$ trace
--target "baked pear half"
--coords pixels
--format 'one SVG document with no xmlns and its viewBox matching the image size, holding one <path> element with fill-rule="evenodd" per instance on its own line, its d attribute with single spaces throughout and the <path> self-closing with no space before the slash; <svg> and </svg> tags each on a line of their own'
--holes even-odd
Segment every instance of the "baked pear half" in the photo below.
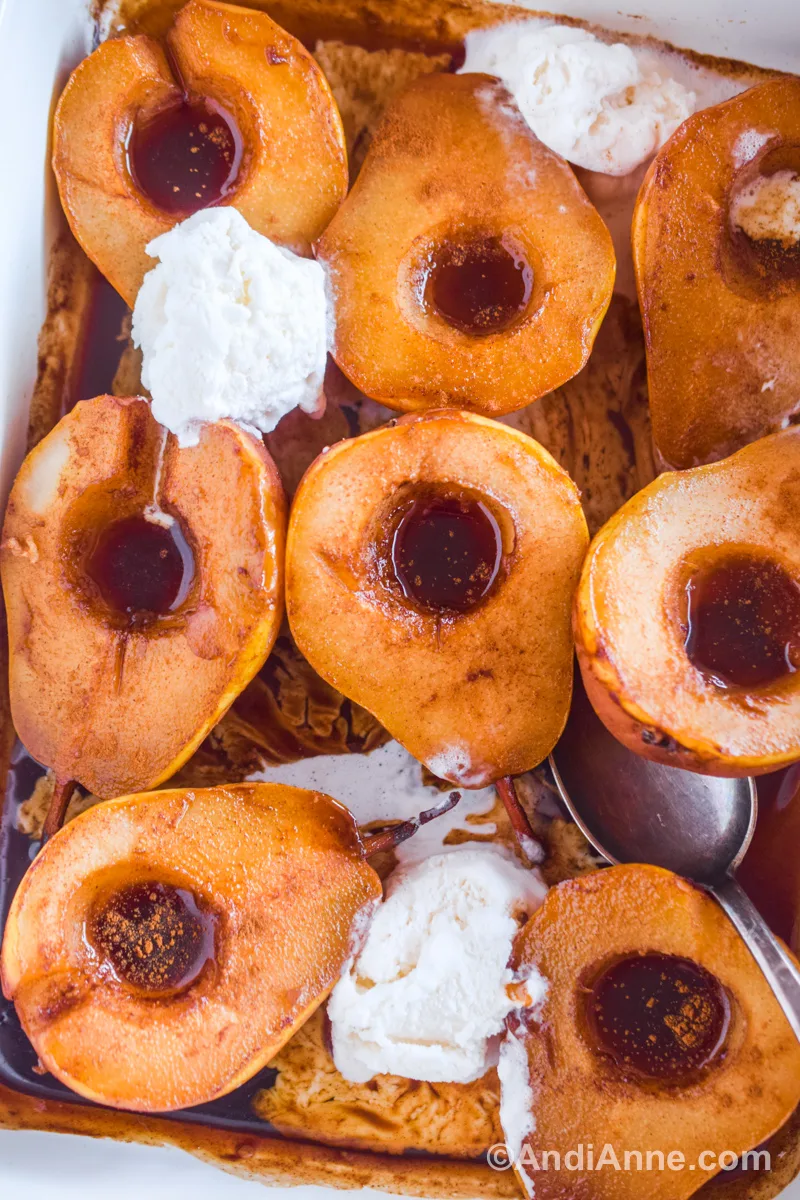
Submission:
<svg viewBox="0 0 800 1200">
<path fill-rule="evenodd" d="M 15 728 L 31 756 L 52 769 L 58 782 L 77 781 L 103 799 L 160 784 L 183 764 L 265 661 L 282 621 L 285 500 L 278 473 L 261 442 L 228 420 L 204 425 L 198 446 L 184 449 L 153 418 L 147 401 L 104 396 L 78 404 L 26 458 L 11 490 L 0 548 L 0 567 L 8 621 L 11 707 Z"/>
<path fill-rule="evenodd" d="M 742 776 L 773 771 L 800 758 L 800 503 L 800 430 L 792 428 L 756 442 L 721 462 L 677 473 L 664 473 L 630 500 L 595 536 L 586 558 L 576 598 L 574 624 L 578 658 L 589 699 L 609 730 L 630 749 L 654 760 L 711 775 Z"/>
<path fill-rule="evenodd" d="M 516 1097 L 530 1088 L 531 1112 L 518 1169 L 527 1193 L 533 1183 L 538 1200 L 582 1194 L 601 1200 L 638 1200 L 644 1193 L 659 1200 L 683 1200 L 720 1169 L 776 1132 L 800 1102 L 800 1045 L 758 965 L 717 902 L 687 881 L 652 865 L 623 865 L 570 880 L 553 888 L 515 940 L 511 965 L 522 975 L 535 969 L 549 981 L 542 1007 L 525 1015 L 501 1056 L 500 1075 L 507 1071 Z M 592 1188 L 577 1192 L 568 1154 L 594 1151 L 594 1166 L 583 1165 Z M 546 1154 L 551 1154 L 548 1169 L 526 1170 Z M 552 1153 L 557 1152 L 561 1164 L 554 1169 Z"/>
<path fill-rule="evenodd" d="M 368 863 L 351 813 L 321 793 L 270 784 L 252 783 L 207 789 L 165 791 L 127 796 L 94 807 L 56 833 L 28 870 L 12 902 L 2 946 L 2 984 L 45 1068 L 78 1094 L 105 1105 L 143 1112 L 163 1112 L 200 1104 L 226 1094 L 255 1075 L 327 997 L 381 893 L 380 879 Z"/>
<path fill-rule="evenodd" d="M 73 233 L 91 259 L 132 308 L 144 274 L 154 265 L 145 252 L 147 243 L 193 212 L 212 204 L 233 204 L 253 228 L 281 245 L 307 256 L 346 193 L 348 177 L 345 143 L 340 116 L 327 82 L 311 55 L 265 13 L 210 0 L 191 0 L 177 13 L 164 45 L 144 35 L 113 38 L 103 43 L 74 70 L 59 101 L 54 120 L 53 164 L 62 204 Z"/>
<path fill-rule="evenodd" d="M 322 454 L 308 471 L 294 498 L 287 543 L 287 612 L 295 642 L 318 673 L 346 696 L 374 714 L 384 727 L 438 777 L 467 788 L 480 788 L 503 776 L 528 770 L 546 757 L 563 729 L 570 702 L 573 662 L 569 609 L 589 537 L 576 485 L 541 446 L 526 435 L 476 414 L 442 409 L 400 421 L 339 444 Z"/>
<path fill-rule="evenodd" d="M 612 295 L 616 261 L 609 231 L 583 191 L 568 164 L 536 138 L 499 81 L 486 75 L 434 74 L 417 80 L 394 100 L 380 122 L 354 186 L 317 246 L 317 255 L 329 268 L 337 318 L 333 354 L 341 370 L 367 395 L 404 412 L 452 405 L 494 416 L 517 410 L 567 381 L 584 366 Z"/>
<path fill-rule="evenodd" d="M 666 462 L 678 469 L 721 459 L 755 439 L 782 428 L 800 407 L 800 226 L 784 220 L 792 210 L 788 193 L 780 189 L 795 186 L 800 167 L 800 78 L 785 76 L 765 83 L 688 118 L 655 157 L 641 188 L 633 220 L 633 254 L 646 343 L 650 407 L 655 444 Z"/>
</svg>

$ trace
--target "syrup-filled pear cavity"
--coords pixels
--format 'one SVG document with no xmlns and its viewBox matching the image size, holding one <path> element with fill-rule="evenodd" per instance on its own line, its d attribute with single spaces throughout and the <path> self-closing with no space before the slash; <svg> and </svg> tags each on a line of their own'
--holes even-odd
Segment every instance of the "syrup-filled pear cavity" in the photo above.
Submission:
<svg viewBox="0 0 800 1200">
<path fill-rule="evenodd" d="M 800 430 L 790 429 L 760 440 L 719 463 L 661 476 L 627 503 L 595 536 L 586 559 L 576 599 L 574 623 L 579 662 L 589 698 L 609 730 L 630 749 L 654 760 L 708 774 L 738 776 L 771 772 L 800 758 L 800 530 L 797 517 L 800 501 Z"/>
<path fill-rule="evenodd" d="M 502 1052 L 513 1073 L 509 1114 L 520 1086 L 531 1087 L 531 1116 L 518 1169 L 528 1192 L 532 1183 L 537 1200 L 552 1200 L 574 1194 L 568 1155 L 582 1146 L 584 1161 L 578 1177 L 592 1180 L 589 1194 L 596 1200 L 683 1200 L 717 1172 L 724 1151 L 736 1156 L 760 1144 L 780 1127 L 800 1102 L 800 1045 L 759 967 L 719 905 L 693 884 L 657 867 L 625 864 L 558 884 L 516 938 L 511 965 L 522 974 L 538 971 L 549 981 L 545 1000 L 512 1029 L 513 1043 Z M 560 1169 L 526 1170 L 525 1163 L 541 1163 L 544 1152 L 560 1156 Z M 516 1129 L 505 1128 L 507 1141 Z"/>
<path fill-rule="evenodd" d="M 680 469 L 720 459 L 759 437 L 782 428 L 800 407 L 800 222 L 791 215 L 800 172 L 800 78 L 785 76 L 754 87 L 723 103 L 698 112 L 685 121 L 654 159 L 637 200 L 633 226 L 633 252 L 646 343 L 650 406 L 655 444 L 667 463 Z"/>
<path fill-rule="evenodd" d="M 436 775 L 468 788 L 532 768 L 548 754 L 565 724 L 572 687 L 570 604 L 589 537 L 575 484 L 542 447 L 526 435 L 475 414 L 442 410 L 398 421 L 323 452 L 307 473 L 294 499 L 287 545 L 287 613 L 298 646 L 321 677 L 376 716 L 389 732 Z"/>
<path fill-rule="evenodd" d="M 265 13 L 209 0 L 190 0 L 177 14 L 164 45 L 142 34 L 106 40 L 74 70 L 61 97 L 55 114 L 53 162 L 63 207 L 77 241 L 132 308 L 144 274 L 155 264 L 145 253 L 147 243 L 196 210 L 215 204 L 232 204 L 256 231 L 299 253 L 307 255 L 347 192 L 347 161 L 341 119 L 327 83 L 311 55 Z"/>
<path fill-rule="evenodd" d="M 70 823 L 49 842 L 21 882 L 9 914 L 2 949 L 2 985 L 44 1067 L 73 1090 L 100 1104 L 147 1112 L 168 1111 L 207 1102 L 240 1086 L 259 1071 L 328 995 L 382 891 L 379 878 L 368 863 L 351 813 L 324 794 L 278 785 L 254 783 L 198 790 L 170 790 L 128 796 L 94 807 Z"/>
<path fill-rule="evenodd" d="M 260 441 L 229 421 L 204 426 L 197 446 L 183 449 L 153 418 L 145 400 L 106 396 L 79 403 L 27 457 L 12 488 L 3 530 L 0 564 L 8 620 L 11 706 L 15 728 L 31 756 L 52 769 L 60 782 L 75 780 L 103 798 L 158 785 L 182 765 L 267 658 L 282 620 L 285 501 L 277 471 Z"/>
<path fill-rule="evenodd" d="M 336 312 L 334 355 L 340 368 L 362 391 L 392 407 L 408 411 L 451 405 L 497 416 L 520 408 L 567 381 L 584 366 L 612 295 L 616 262 L 609 232 L 565 161 L 538 141 L 499 82 L 488 75 L 435 74 L 416 81 L 393 102 L 377 128 L 356 183 L 318 245 L 317 253 L 330 272 Z"/>
</svg>

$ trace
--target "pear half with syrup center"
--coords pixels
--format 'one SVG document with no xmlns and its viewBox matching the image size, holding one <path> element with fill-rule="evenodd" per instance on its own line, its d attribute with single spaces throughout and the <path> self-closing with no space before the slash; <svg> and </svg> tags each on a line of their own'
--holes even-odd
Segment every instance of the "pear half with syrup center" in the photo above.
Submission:
<svg viewBox="0 0 800 1200">
<path fill-rule="evenodd" d="M 535 969 L 549 981 L 542 1006 L 518 1020 L 510 1053 L 519 1084 L 531 1086 L 533 1129 L 524 1135 L 518 1170 L 527 1193 L 534 1187 L 537 1200 L 559 1200 L 566 1195 L 592 1196 L 596 1200 L 685 1200 L 717 1171 L 723 1151 L 738 1155 L 760 1144 L 780 1127 L 800 1101 L 800 1045 L 759 967 L 719 905 L 702 890 L 668 871 L 648 865 L 622 865 L 558 884 L 516 937 L 511 966 L 523 975 Z M 608 1145 L 620 1164 L 602 1157 Z M 570 1169 L 581 1150 L 584 1168 Z"/>
<path fill-rule="evenodd" d="M 443 409 L 398 421 L 323 452 L 308 471 L 294 498 L 287 544 L 287 612 L 295 642 L 317 672 L 342 693 L 374 714 L 384 727 L 437 776 L 467 788 L 482 787 L 503 776 L 523 773 L 545 758 L 563 730 L 570 703 L 573 663 L 570 609 L 589 535 L 575 484 L 542 447 L 526 435 L 476 414 Z"/>
<path fill-rule="evenodd" d="M 327 997 L 382 891 L 379 878 L 368 862 L 350 811 L 323 794 L 279 785 L 253 783 L 197 790 L 171 790 L 127 796 L 94 807 L 57 832 L 28 870 L 11 905 L 2 948 L 2 985 L 45 1068 L 84 1097 L 111 1106 L 145 1112 L 171 1111 L 210 1101 L 235 1089 L 256 1074 Z"/>
<path fill-rule="evenodd" d="M 229 420 L 203 426 L 198 445 L 184 449 L 154 421 L 147 401 L 104 396 L 78 404 L 26 458 L 11 490 L 0 551 L 0 569 L 8 618 L 11 710 L 15 728 L 31 756 L 52 769 L 60 783 L 73 779 L 103 798 L 155 786 L 170 777 L 187 759 L 266 660 L 282 623 L 285 499 L 276 468 L 261 442 Z"/>
<path fill-rule="evenodd" d="M 500 83 L 487 75 L 435 74 L 418 79 L 395 99 L 379 124 L 355 184 L 318 244 L 317 255 L 328 267 L 335 303 L 336 328 L 333 354 L 340 368 L 364 393 L 396 409 L 411 411 L 451 405 L 494 416 L 517 410 L 569 380 L 584 366 L 612 295 L 616 262 L 609 231 L 581 188 L 568 164 L 537 139 Z"/>
</svg>

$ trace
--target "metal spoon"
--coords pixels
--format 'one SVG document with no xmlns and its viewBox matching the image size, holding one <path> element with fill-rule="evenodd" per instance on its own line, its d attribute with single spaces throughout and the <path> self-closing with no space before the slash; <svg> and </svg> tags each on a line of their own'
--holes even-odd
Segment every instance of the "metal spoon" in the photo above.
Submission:
<svg viewBox="0 0 800 1200">
<path fill-rule="evenodd" d="M 591 844 L 610 863 L 644 863 L 660 866 L 688 878 L 716 898 L 740 934 L 762 970 L 795 1033 L 800 1041 L 800 973 L 733 875 L 749 846 L 757 815 L 757 795 L 753 779 L 727 779 L 700 775 L 655 763 L 629 751 L 610 734 L 594 712 L 578 677 L 568 726 L 550 757 L 550 766 L 562 801 Z"/>
</svg>

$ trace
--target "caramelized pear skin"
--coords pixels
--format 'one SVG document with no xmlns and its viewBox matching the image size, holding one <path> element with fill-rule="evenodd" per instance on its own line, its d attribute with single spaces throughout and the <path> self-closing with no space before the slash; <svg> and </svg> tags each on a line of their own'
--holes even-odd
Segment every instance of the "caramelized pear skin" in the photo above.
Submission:
<svg viewBox="0 0 800 1200">
<path fill-rule="evenodd" d="M 337 320 L 333 355 L 343 372 L 366 394 L 404 412 L 452 405 L 496 416 L 521 408 L 568 380 L 584 366 L 612 295 L 616 263 L 609 232 L 564 161 L 538 141 L 497 79 L 482 75 L 434 74 L 415 81 L 391 104 L 376 131 L 357 181 L 316 248 L 331 275 Z M 511 276 L 511 291 L 524 285 L 514 274 L 513 262 L 527 280 L 528 298 L 518 294 L 519 307 L 506 327 L 495 330 L 496 307 L 504 303 L 503 291 L 483 297 L 486 328 L 474 334 L 452 324 L 427 300 L 426 280 L 436 276 L 438 259 L 479 252 L 483 245 L 490 254 L 489 273 L 498 254 Z M 454 277 L 456 299 L 470 289 L 469 271 Z"/>
<path fill-rule="evenodd" d="M 3 993 L 15 1003 L 22 1025 L 47 1070 L 80 1095 L 109 1106 L 145 1112 L 171 1111 L 209 1101 L 240 1086 L 260 1070 L 327 996 L 352 948 L 359 927 L 381 895 L 380 879 L 366 862 L 352 814 L 324 794 L 273 784 L 251 783 L 209 789 L 164 791 L 127 796 L 93 807 L 68 825 L 49 842 L 24 877 L 11 906 L 2 947 Z M 93 935 L 99 913 L 114 911 L 115 898 L 141 885 L 154 898 L 160 889 L 176 889 L 204 914 L 212 933 L 197 975 L 190 986 L 154 994 L 121 976 L 113 946 L 108 954 Z M 158 906 L 114 925 L 114 938 L 139 950 L 137 961 L 153 962 L 151 983 L 157 984 L 173 958 L 159 954 L 147 937 L 157 925 Z M 184 931 L 180 928 L 170 950 L 179 955 Z"/>
<path fill-rule="evenodd" d="M 800 168 L 800 79 L 788 76 L 770 81 L 689 117 L 656 156 L 642 185 L 633 218 L 633 254 L 646 343 L 650 405 L 654 442 L 667 464 L 680 469 L 721 459 L 755 439 L 781 428 L 800 406 L 800 362 L 796 350 L 800 335 L 800 248 L 783 249 L 775 242 L 754 243 L 733 221 L 730 208 L 737 193 L 763 175 Z"/>
<path fill-rule="evenodd" d="M 103 798 L 154 786 L 169 778 L 188 758 L 264 662 L 276 638 L 283 615 L 283 568 L 286 504 L 278 473 L 261 442 L 229 421 L 204 426 L 198 446 L 184 449 L 153 420 L 147 401 L 106 396 L 79 403 L 26 458 L 12 488 L 3 530 L 0 565 L 9 629 L 11 711 L 16 731 L 30 754 L 64 781 L 75 780 Z M 155 502 L 155 529 L 180 531 L 190 564 L 173 608 L 142 620 L 109 604 L 90 569 L 104 534 L 129 518 L 148 529 L 146 513 Z M 139 569 L 136 561 L 109 583 L 124 585 Z"/>
<path fill-rule="evenodd" d="M 226 203 L 232 203 L 256 231 L 305 256 L 333 216 L 347 189 L 347 159 L 341 119 L 327 83 L 311 55 L 265 13 L 209 0 L 190 0 L 177 14 L 166 40 L 169 57 L 160 43 L 144 35 L 108 39 L 75 69 L 59 101 L 54 120 L 53 165 L 64 210 L 78 243 L 132 308 L 144 274 L 155 265 L 145 252 L 147 243 L 183 218 L 160 209 L 138 186 L 130 169 L 127 148 L 133 126 L 190 97 L 211 101 L 227 115 L 240 140 L 241 160 Z"/>
<path fill-rule="evenodd" d="M 536 1127 L 524 1142 L 540 1164 L 544 1150 L 559 1151 L 562 1160 L 573 1147 L 593 1145 L 598 1163 L 603 1146 L 612 1144 L 622 1166 L 624 1151 L 662 1152 L 665 1165 L 671 1152 L 683 1154 L 684 1170 L 655 1167 L 645 1173 L 635 1168 L 617 1170 L 611 1163 L 591 1170 L 591 1190 L 575 1193 L 576 1172 L 548 1169 L 527 1175 L 539 1200 L 582 1194 L 601 1200 L 684 1200 L 715 1173 L 717 1158 L 724 1150 L 739 1154 L 760 1144 L 780 1127 L 800 1101 L 800 1046 L 760 969 L 718 904 L 688 882 L 657 867 L 625 864 L 558 884 L 516 938 L 511 964 L 521 972 L 534 966 L 550 982 L 543 1005 L 515 1031 L 527 1057 Z M 628 1049 L 635 1054 L 643 1034 L 665 1044 L 678 1061 L 688 1056 L 707 1031 L 720 1036 L 705 1065 L 690 1077 L 665 1080 L 654 1073 L 666 1063 L 654 1058 L 652 1073 L 639 1073 L 626 1058 L 612 1057 L 599 1040 L 612 1024 L 596 1026 L 596 1013 L 619 1016 L 597 985 L 612 970 L 629 965 L 634 978 L 650 962 L 664 974 L 655 976 L 652 1025 L 646 1018 L 631 1040 L 631 1022 L 616 1026 L 629 1038 Z M 719 1003 L 721 1022 L 710 1028 L 710 1015 Z M 668 987 L 674 971 L 678 980 L 677 996 Z"/>
<path fill-rule="evenodd" d="M 706 774 L 733 777 L 771 772 L 800 759 L 800 675 L 786 658 L 779 676 L 758 686 L 731 686 L 696 664 L 687 653 L 687 586 L 698 573 L 735 560 L 776 571 L 795 595 L 800 584 L 800 429 L 789 429 L 756 442 L 721 462 L 677 473 L 665 473 L 631 499 L 596 535 L 587 555 L 575 601 L 574 630 L 579 663 L 589 699 L 609 730 L 630 749 L 653 760 Z M 781 655 L 796 656 L 799 630 L 794 628 L 788 650 L 779 645 Z M 744 652 L 737 649 L 738 630 L 728 628 L 733 654 L 746 663 Z"/>
<path fill-rule="evenodd" d="M 287 541 L 287 613 L 297 646 L 324 679 L 370 712 L 418 759 L 439 777 L 468 788 L 484 786 L 502 776 L 528 770 L 549 754 L 565 723 L 571 697 L 573 658 L 569 609 L 589 537 L 575 484 L 540 445 L 521 433 L 476 414 L 443 409 L 397 422 L 331 448 L 312 464 L 295 496 Z M 461 489 L 491 510 L 501 537 L 501 559 L 496 579 L 484 597 L 466 612 L 434 612 L 422 610 L 400 592 L 387 560 L 397 514 L 418 489 Z"/>
</svg>

